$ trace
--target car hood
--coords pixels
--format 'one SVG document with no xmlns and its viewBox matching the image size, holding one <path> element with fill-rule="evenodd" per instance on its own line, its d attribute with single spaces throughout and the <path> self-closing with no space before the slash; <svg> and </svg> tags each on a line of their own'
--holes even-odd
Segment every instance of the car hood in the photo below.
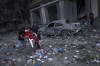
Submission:
<svg viewBox="0 0 100 66">
<path fill-rule="evenodd" d="M 43 31 L 47 28 L 46 27 L 43 27 L 39 28 L 39 31 Z"/>
</svg>

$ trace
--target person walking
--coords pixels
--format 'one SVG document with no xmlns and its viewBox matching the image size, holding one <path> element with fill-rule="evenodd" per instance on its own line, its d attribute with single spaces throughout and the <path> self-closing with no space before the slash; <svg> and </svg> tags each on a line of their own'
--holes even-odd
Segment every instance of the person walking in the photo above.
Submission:
<svg viewBox="0 0 100 66">
<path fill-rule="evenodd" d="M 90 25 L 90 29 L 93 29 L 94 25 L 94 16 L 93 12 L 90 12 L 89 15 L 89 19 Z"/>
</svg>

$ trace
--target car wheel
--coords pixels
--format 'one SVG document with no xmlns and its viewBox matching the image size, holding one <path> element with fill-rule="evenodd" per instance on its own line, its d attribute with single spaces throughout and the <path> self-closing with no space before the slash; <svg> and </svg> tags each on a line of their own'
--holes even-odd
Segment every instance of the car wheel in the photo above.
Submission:
<svg viewBox="0 0 100 66">
<path fill-rule="evenodd" d="M 40 36 L 42 37 L 46 37 L 48 36 L 41 31 L 39 31 Z"/>
<path fill-rule="evenodd" d="M 71 31 L 69 30 L 63 30 L 61 33 L 62 37 L 67 38 L 71 33 Z"/>
</svg>

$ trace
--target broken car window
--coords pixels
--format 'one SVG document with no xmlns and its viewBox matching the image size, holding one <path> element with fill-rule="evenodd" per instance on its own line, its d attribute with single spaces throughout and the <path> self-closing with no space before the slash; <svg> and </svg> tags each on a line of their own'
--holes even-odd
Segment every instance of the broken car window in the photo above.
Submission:
<svg viewBox="0 0 100 66">
<path fill-rule="evenodd" d="M 64 26 L 60 23 L 55 23 L 55 27 L 59 27 Z"/>
<path fill-rule="evenodd" d="M 49 29 L 51 27 L 54 27 L 54 23 L 52 23 L 48 25 Z"/>
</svg>

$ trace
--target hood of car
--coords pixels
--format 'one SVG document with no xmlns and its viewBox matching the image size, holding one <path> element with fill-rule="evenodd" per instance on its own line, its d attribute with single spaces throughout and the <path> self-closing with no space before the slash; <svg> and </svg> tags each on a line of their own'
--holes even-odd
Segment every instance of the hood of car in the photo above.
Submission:
<svg viewBox="0 0 100 66">
<path fill-rule="evenodd" d="M 47 28 L 46 27 L 43 27 L 39 28 L 39 31 L 43 31 Z"/>
</svg>

